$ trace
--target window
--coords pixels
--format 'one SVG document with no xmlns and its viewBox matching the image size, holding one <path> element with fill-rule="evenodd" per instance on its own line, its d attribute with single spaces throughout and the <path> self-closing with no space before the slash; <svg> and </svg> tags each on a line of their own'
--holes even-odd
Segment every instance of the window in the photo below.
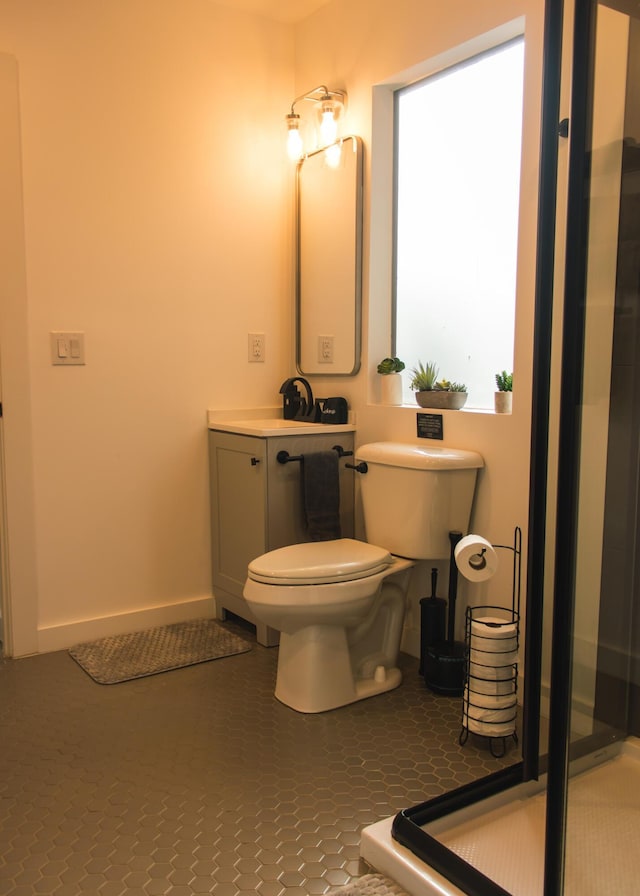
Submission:
<svg viewBox="0 0 640 896">
<path fill-rule="evenodd" d="M 466 383 L 470 395 L 466 407 L 492 408 L 496 371 L 513 369 L 516 278 L 522 111 L 524 40 L 519 38 L 395 92 L 395 190 L 394 305 L 395 314 L 394 351 L 411 369 L 418 361 L 437 363 L 441 379 Z M 414 402 L 406 376 L 404 401 Z"/>
</svg>

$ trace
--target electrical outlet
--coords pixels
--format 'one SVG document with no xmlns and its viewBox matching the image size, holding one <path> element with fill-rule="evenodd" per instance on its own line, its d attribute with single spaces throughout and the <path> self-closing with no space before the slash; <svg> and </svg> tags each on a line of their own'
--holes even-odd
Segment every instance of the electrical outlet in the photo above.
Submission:
<svg viewBox="0 0 640 896">
<path fill-rule="evenodd" d="M 265 362 L 265 335 L 258 333 L 248 333 L 248 362 Z"/>
<path fill-rule="evenodd" d="M 333 363 L 334 359 L 334 335 L 322 335 L 318 337 L 318 363 Z"/>
</svg>

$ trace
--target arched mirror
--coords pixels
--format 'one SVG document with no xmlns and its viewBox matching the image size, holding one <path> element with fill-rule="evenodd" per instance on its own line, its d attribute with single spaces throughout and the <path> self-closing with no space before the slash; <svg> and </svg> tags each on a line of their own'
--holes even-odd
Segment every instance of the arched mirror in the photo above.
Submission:
<svg viewBox="0 0 640 896">
<path fill-rule="evenodd" d="M 296 255 L 296 362 L 298 371 L 303 375 L 352 376 L 358 372 L 360 365 L 361 337 L 362 201 L 362 140 L 351 135 L 325 149 L 308 154 L 299 162 L 297 170 L 296 211 L 297 238 Z"/>
</svg>

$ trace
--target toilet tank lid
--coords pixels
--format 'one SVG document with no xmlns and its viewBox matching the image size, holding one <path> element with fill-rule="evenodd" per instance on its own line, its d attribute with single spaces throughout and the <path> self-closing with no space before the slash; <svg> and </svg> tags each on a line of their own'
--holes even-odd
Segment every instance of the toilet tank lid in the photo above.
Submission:
<svg viewBox="0 0 640 896">
<path fill-rule="evenodd" d="M 404 468 L 422 470 L 469 469 L 483 468 L 484 464 L 482 456 L 474 451 L 436 446 L 426 446 L 398 443 L 389 441 L 366 444 L 357 449 L 356 454 L 359 461 Z"/>
<path fill-rule="evenodd" d="M 349 538 L 335 540 L 295 544 L 276 549 L 260 556 L 249 563 L 248 570 L 249 577 L 255 580 L 275 584 L 321 584 L 359 579 L 381 572 L 394 561 L 387 549 Z"/>
</svg>

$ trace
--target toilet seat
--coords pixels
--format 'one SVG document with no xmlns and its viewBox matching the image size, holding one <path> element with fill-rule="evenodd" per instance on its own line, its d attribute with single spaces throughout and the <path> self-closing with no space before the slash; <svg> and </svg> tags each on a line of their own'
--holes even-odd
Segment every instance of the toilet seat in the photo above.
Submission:
<svg viewBox="0 0 640 896">
<path fill-rule="evenodd" d="M 268 552 L 250 562 L 247 576 L 254 581 L 275 585 L 327 584 L 357 580 L 377 574 L 393 564 L 393 557 L 386 549 L 350 538 L 291 545 Z"/>
</svg>

